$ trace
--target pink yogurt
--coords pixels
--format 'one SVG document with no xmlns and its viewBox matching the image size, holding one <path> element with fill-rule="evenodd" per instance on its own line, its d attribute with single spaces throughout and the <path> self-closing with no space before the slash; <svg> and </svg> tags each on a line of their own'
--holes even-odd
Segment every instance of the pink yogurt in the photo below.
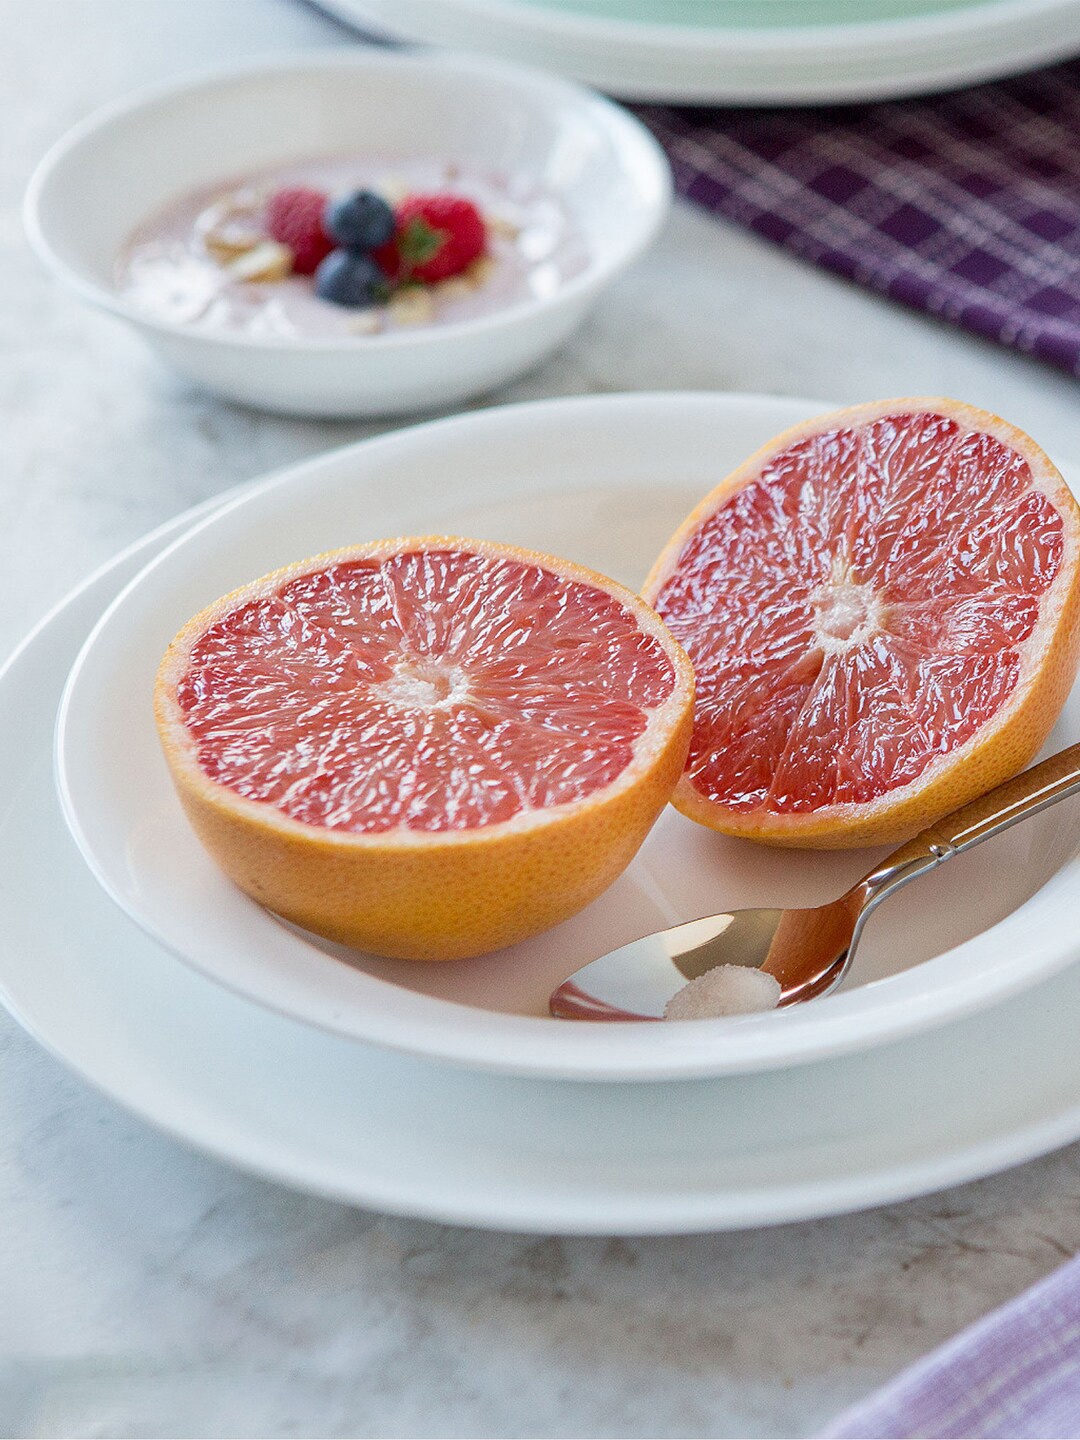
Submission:
<svg viewBox="0 0 1080 1440">
<path fill-rule="evenodd" d="M 585 240 L 557 196 L 532 180 L 427 161 L 386 162 L 344 157 L 293 164 L 187 194 L 141 224 L 124 247 L 116 265 L 116 289 L 146 314 L 163 321 L 261 337 L 356 338 L 420 324 L 450 324 L 476 318 L 521 302 L 550 295 L 586 268 L 589 258 Z M 293 276 L 277 281 L 242 281 L 207 248 L 206 233 L 232 235 L 259 228 L 265 197 L 284 185 L 308 185 L 332 195 L 359 188 L 377 189 L 394 204 L 406 194 L 450 191 L 471 198 L 488 221 L 488 255 L 470 276 L 431 287 L 410 305 L 408 292 L 398 301 L 365 310 L 343 308 L 316 297 L 311 276 Z"/>
</svg>

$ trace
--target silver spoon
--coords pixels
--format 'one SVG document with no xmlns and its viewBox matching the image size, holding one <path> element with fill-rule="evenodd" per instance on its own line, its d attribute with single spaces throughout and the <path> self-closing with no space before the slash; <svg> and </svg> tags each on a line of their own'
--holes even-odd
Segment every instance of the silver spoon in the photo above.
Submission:
<svg viewBox="0 0 1080 1440">
<path fill-rule="evenodd" d="M 780 986 L 780 1006 L 788 1006 L 826 994 L 840 984 L 851 966 L 866 918 L 881 901 L 925 872 L 1080 791 L 1080 744 L 1074 744 L 944 817 L 901 846 L 838 899 L 814 909 L 741 909 L 678 925 L 618 948 L 578 970 L 550 995 L 550 1012 L 558 1018 L 597 1021 L 661 1020 L 669 1000 L 690 981 L 721 965 L 751 966 L 772 975 Z"/>
</svg>

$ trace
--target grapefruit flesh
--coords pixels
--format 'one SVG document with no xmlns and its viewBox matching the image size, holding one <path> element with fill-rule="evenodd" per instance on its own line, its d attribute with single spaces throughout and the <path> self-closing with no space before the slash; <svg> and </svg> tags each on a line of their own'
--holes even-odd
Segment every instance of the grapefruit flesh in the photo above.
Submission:
<svg viewBox="0 0 1080 1440">
<path fill-rule="evenodd" d="M 993 416 L 949 400 L 904 400 L 854 408 L 798 426 L 764 448 L 702 502 L 661 555 L 643 590 L 691 656 L 698 681 L 691 753 L 674 801 L 686 814 L 714 828 L 776 843 L 839 846 L 899 840 L 1022 768 L 1043 742 L 1075 678 L 1080 640 L 1080 510 L 1050 461 L 1026 435 Z"/>
<path fill-rule="evenodd" d="M 486 543 L 439 538 L 386 542 L 333 553 L 277 572 L 216 603 L 184 627 L 163 661 L 155 693 L 158 726 L 179 796 L 201 839 L 230 876 L 249 894 L 288 919 L 330 938 L 395 957 L 448 958 L 495 949 L 558 922 L 596 896 L 629 862 L 676 783 L 690 742 L 693 680 L 689 662 L 654 613 L 616 583 L 563 561 Z"/>
</svg>

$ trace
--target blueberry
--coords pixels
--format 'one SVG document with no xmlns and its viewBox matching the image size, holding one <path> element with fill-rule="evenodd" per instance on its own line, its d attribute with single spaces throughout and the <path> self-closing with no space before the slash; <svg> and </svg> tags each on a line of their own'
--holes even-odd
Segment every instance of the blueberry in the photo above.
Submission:
<svg viewBox="0 0 1080 1440">
<path fill-rule="evenodd" d="M 386 276 L 370 256 L 356 251 L 342 248 L 333 251 L 319 264 L 314 277 L 314 288 L 318 297 L 338 305 L 353 308 L 369 307 L 387 298 L 388 285 Z"/>
<path fill-rule="evenodd" d="M 363 251 L 371 251 L 389 242 L 394 236 L 396 225 L 394 211 L 383 197 L 371 191 L 357 190 L 330 200 L 323 213 L 322 224 L 327 234 L 340 245 Z"/>
</svg>

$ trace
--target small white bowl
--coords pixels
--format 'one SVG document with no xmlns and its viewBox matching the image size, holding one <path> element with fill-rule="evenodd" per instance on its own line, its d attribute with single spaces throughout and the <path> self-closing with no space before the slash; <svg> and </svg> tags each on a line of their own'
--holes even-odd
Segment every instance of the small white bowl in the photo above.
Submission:
<svg viewBox="0 0 1080 1440">
<path fill-rule="evenodd" d="M 388 415 L 446 405 L 505 383 L 539 361 L 568 337 L 605 286 L 649 246 L 670 208 L 671 178 L 665 155 L 643 126 L 622 109 L 577 85 L 506 63 L 451 54 L 405 53 L 372 48 L 309 53 L 295 59 L 241 66 L 141 93 L 88 118 L 55 145 L 38 166 L 28 189 L 24 213 L 30 240 L 45 263 L 82 298 L 129 321 L 161 356 L 192 380 L 229 398 L 268 410 L 328 416 Z M 135 225 L 185 192 L 282 164 L 349 152 L 392 161 L 444 158 L 481 169 L 529 175 L 558 195 L 587 241 L 589 264 L 553 292 L 466 321 L 349 338 L 252 337 L 157 320 L 140 312 L 116 290 L 113 267 Z"/>
</svg>

